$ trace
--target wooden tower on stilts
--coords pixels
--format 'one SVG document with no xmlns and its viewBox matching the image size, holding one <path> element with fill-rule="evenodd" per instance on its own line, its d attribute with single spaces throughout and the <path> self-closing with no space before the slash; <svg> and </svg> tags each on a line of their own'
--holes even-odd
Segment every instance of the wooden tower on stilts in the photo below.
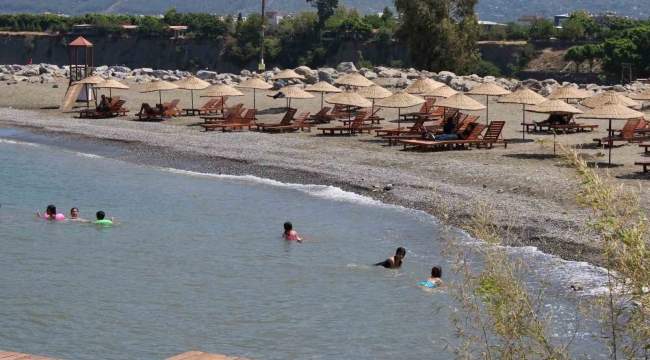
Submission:
<svg viewBox="0 0 650 360">
<path fill-rule="evenodd" d="M 75 83 L 93 75 L 94 68 L 94 51 L 93 44 L 83 37 L 79 37 L 68 44 L 69 66 L 69 85 L 67 91 L 60 108 L 64 110 L 72 109 L 76 101 L 85 102 L 89 108 L 91 101 L 97 102 L 90 84 L 77 84 Z"/>
</svg>

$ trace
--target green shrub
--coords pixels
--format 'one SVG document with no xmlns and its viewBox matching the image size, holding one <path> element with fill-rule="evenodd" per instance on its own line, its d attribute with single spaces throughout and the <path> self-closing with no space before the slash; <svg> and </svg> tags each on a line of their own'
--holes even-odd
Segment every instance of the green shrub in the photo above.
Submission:
<svg viewBox="0 0 650 360">
<path fill-rule="evenodd" d="M 501 76 L 501 72 L 499 68 L 493 63 L 488 61 L 481 61 L 478 65 L 476 70 L 476 74 L 482 77 L 488 76 L 492 76 L 497 77 Z"/>
<path fill-rule="evenodd" d="M 390 64 L 390 67 L 395 68 L 402 68 L 403 66 L 403 61 L 401 60 L 391 60 L 389 64 Z"/>
<path fill-rule="evenodd" d="M 374 66 L 371 61 L 367 60 L 359 60 L 355 65 L 357 69 L 365 68 L 370 69 L 372 69 Z"/>
</svg>

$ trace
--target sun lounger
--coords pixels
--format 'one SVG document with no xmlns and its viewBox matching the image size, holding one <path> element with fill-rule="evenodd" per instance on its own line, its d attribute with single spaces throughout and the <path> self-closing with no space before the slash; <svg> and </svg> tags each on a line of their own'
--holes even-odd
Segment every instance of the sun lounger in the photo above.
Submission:
<svg viewBox="0 0 650 360">
<path fill-rule="evenodd" d="M 331 116 L 330 118 L 328 114 L 327 116 L 328 111 L 332 108 L 328 107 L 324 107 L 319 111 L 315 114 L 311 116 L 309 116 L 308 120 L 314 122 L 314 123 L 319 122 L 325 122 L 329 123 L 331 120 Z"/>
<path fill-rule="evenodd" d="M 270 124 L 266 123 L 257 123 L 256 126 L 258 131 L 265 131 L 267 128 L 281 126 L 289 126 L 294 119 L 295 114 L 297 113 L 297 109 L 293 108 L 289 108 L 279 123 L 274 123 Z"/>
<path fill-rule="evenodd" d="M 180 99 L 175 99 L 168 103 L 163 104 L 164 114 L 164 116 L 168 117 L 175 116 L 180 116 L 183 112 L 177 107 L 180 101 Z"/>
<path fill-rule="evenodd" d="M 221 122 L 228 119 L 232 120 L 232 116 L 239 116 L 243 111 L 243 103 L 239 103 L 232 107 L 227 109 L 226 113 L 221 115 L 213 115 L 201 116 L 200 118 L 204 120 L 205 123 L 216 123 Z"/>
<path fill-rule="evenodd" d="M 332 135 L 337 134 L 347 134 L 352 135 L 358 133 L 363 133 L 363 131 L 368 131 L 368 133 L 373 130 L 380 129 L 380 127 L 370 126 L 364 125 L 364 121 L 371 115 L 367 112 L 360 111 L 357 114 L 353 122 L 348 126 L 324 127 L 320 127 L 317 129 L 323 131 L 323 135 L 328 133 Z"/>
<path fill-rule="evenodd" d="M 80 110 L 79 111 L 79 116 L 80 118 L 87 117 L 94 117 L 98 115 L 106 112 L 110 109 L 114 108 L 116 103 L 120 100 L 120 96 L 114 96 L 111 100 L 108 106 L 108 109 L 102 110 L 97 110 L 97 108 L 91 108 Z"/>
<path fill-rule="evenodd" d="M 459 146 L 470 145 L 487 144 L 494 141 L 488 140 L 480 139 L 480 135 L 487 126 L 483 124 L 476 124 L 472 131 L 465 139 L 451 140 L 436 140 L 432 141 L 426 140 L 403 140 L 402 142 L 405 150 L 409 147 L 416 147 L 423 150 L 431 147 L 451 149 L 458 148 Z"/>
<path fill-rule="evenodd" d="M 436 99 L 427 99 L 425 103 L 423 104 L 418 112 L 414 112 L 403 114 L 401 114 L 401 118 L 402 117 L 406 120 L 410 118 L 411 119 L 415 119 L 419 116 L 428 114 L 432 112 L 432 108 L 436 101 Z"/>
<path fill-rule="evenodd" d="M 211 110 L 209 109 L 214 106 L 217 101 L 219 101 L 218 99 L 214 98 L 207 101 L 202 107 L 198 108 L 189 108 L 183 109 L 181 110 L 186 112 L 186 116 L 190 116 L 190 111 L 192 116 L 196 115 L 197 111 L 200 116 L 203 111 L 203 113 L 207 113 Z"/>
<path fill-rule="evenodd" d="M 219 129 L 225 132 L 226 131 L 243 130 L 244 126 L 245 127 L 251 128 L 252 124 L 251 124 L 254 119 L 258 109 L 248 109 L 243 117 L 240 117 L 235 120 L 231 121 L 226 121 L 222 123 L 216 124 L 202 124 L 199 126 L 204 127 L 205 131 L 213 131 Z"/>
<path fill-rule="evenodd" d="M 635 165 L 638 166 L 642 166 L 643 168 L 643 173 L 648 173 L 648 166 L 650 166 L 650 161 L 638 161 L 640 162 L 635 162 Z"/>
<path fill-rule="evenodd" d="M 228 108 L 226 104 L 226 103 L 229 98 L 228 96 L 223 96 L 225 97 L 220 98 L 213 106 L 208 109 L 208 113 L 220 112 L 223 114 L 224 111 Z"/>
<path fill-rule="evenodd" d="M 269 126 L 265 127 L 265 131 L 270 132 L 277 132 L 281 133 L 286 132 L 291 132 L 299 130 L 303 131 L 306 127 L 310 133 L 311 131 L 311 125 L 306 123 L 309 115 L 309 111 L 304 113 L 300 114 L 298 118 L 293 123 L 289 125 Z"/>
<path fill-rule="evenodd" d="M 93 112 L 87 112 L 83 115 L 86 117 L 97 118 L 103 118 L 119 116 L 122 115 L 124 117 L 129 110 L 122 107 L 126 102 L 126 100 L 119 100 L 113 104 L 109 109 L 105 110 L 96 110 Z"/>
<path fill-rule="evenodd" d="M 642 119 L 629 119 L 621 130 L 616 130 L 612 130 L 608 137 L 592 139 L 600 146 L 616 142 L 643 142 L 647 136 L 643 135 L 637 135 L 636 132 L 637 127 Z M 619 131 L 619 134 L 615 135 L 614 134 L 615 131 Z"/>
</svg>

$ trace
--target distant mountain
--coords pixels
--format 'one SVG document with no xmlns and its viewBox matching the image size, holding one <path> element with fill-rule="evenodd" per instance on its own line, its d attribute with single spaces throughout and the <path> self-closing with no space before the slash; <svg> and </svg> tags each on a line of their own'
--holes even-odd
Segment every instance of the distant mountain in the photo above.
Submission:
<svg viewBox="0 0 650 360">
<path fill-rule="evenodd" d="M 145 0 L 0 0 L 0 13 L 32 12 L 30 13 L 57 12 L 74 15 L 91 12 L 146 14 L 163 14 L 168 8 L 175 7 L 181 12 L 203 12 L 221 14 L 232 13 L 230 14 L 258 12 L 262 9 L 260 0 Z M 480 19 L 501 22 L 514 21 L 524 14 L 537 15 L 550 18 L 554 15 L 561 14 L 578 9 L 582 9 L 592 12 L 614 11 L 623 16 L 646 19 L 650 16 L 649 0 L 480 0 L 477 9 Z M 266 7 L 269 11 L 278 10 L 286 13 L 313 10 L 305 0 L 266 0 Z M 392 6 L 392 0 L 339 0 L 342 5 L 358 8 L 361 13 L 379 12 L 387 5 Z"/>
</svg>

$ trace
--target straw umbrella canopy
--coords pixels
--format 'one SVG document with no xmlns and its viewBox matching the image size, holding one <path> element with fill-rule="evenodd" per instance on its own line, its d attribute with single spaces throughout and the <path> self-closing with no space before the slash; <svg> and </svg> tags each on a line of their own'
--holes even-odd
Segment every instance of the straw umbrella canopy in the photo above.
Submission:
<svg viewBox="0 0 650 360">
<path fill-rule="evenodd" d="M 422 94 L 444 86 L 444 84 L 428 78 L 420 78 L 406 88 L 405 92 L 409 94 Z"/>
<path fill-rule="evenodd" d="M 498 85 L 492 82 L 488 82 L 475 87 L 470 91 L 466 94 L 473 95 L 486 95 L 486 124 L 489 123 L 489 100 L 490 96 L 501 96 L 511 94 L 511 92 L 502 88 Z"/>
<path fill-rule="evenodd" d="M 294 70 L 287 69 L 279 72 L 272 77 L 271 76 L 271 80 L 290 79 L 304 79 L 306 78 L 302 75 L 297 74 Z"/>
<path fill-rule="evenodd" d="M 180 80 L 175 83 L 180 89 L 191 90 L 191 104 L 192 104 L 191 108 L 194 109 L 194 101 L 193 90 L 202 90 L 208 88 L 211 84 L 207 82 L 194 76 L 190 76 Z"/>
<path fill-rule="evenodd" d="M 375 99 L 384 99 L 394 94 L 392 92 L 378 85 L 375 84 L 368 87 L 363 88 L 356 92 L 360 95 L 367 99 L 372 99 L 372 104 L 373 110 L 374 112 Z"/>
<path fill-rule="evenodd" d="M 609 120 L 608 136 L 610 140 L 609 143 L 609 155 L 608 164 L 611 164 L 611 152 L 613 144 L 611 139 L 612 129 L 612 120 L 626 120 L 645 117 L 644 114 L 617 103 L 608 103 L 604 105 L 591 110 L 578 116 L 582 118 L 595 119 Z"/>
<path fill-rule="evenodd" d="M 372 105 L 370 101 L 358 94 L 354 92 L 350 91 L 346 91 L 329 97 L 324 101 L 330 104 L 341 105 L 357 107 L 368 107 Z M 349 119 L 351 118 L 351 114 L 349 111 Z"/>
<path fill-rule="evenodd" d="M 526 111 L 541 113 L 550 114 L 567 114 L 571 115 L 584 113 L 580 110 L 559 99 L 554 100 L 549 100 L 537 105 L 530 108 Z M 556 144 L 555 140 L 556 134 L 555 131 L 553 134 L 554 138 L 554 155 L 556 151 Z"/>
<path fill-rule="evenodd" d="M 646 100 L 650 100 L 650 89 L 649 89 L 639 94 L 636 94 L 632 97 L 636 100 L 640 100 L 641 102 L 641 108 L 643 108 L 643 101 Z"/>
<path fill-rule="evenodd" d="M 421 94 L 422 96 L 427 97 L 447 98 L 457 94 L 458 92 L 446 85 L 437 88 L 433 90 Z"/>
<path fill-rule="evenodd" d="M 323 102 L 324 100 L 324 94 L 327 93 L 340 93 L 344 91 L 326 82 L 322 81 L 318 83 L 307 87 L 304 90 L 308 92 L 320 92 L 321 94 L 321 110 L 324 106 Z"/>
<path fill-rule="evenodd" d="M 617 104 L 622 105 L 627 107 L 638 106 L 639 104 L 633 100 L 614 91 L 607 91 L 584 100 L 582 103 L 584 106 L 592 108 L 597 108 L 609 103 Z"/>
<path fill-rule="evenodd" d="M 525 125 L 523 125 L 526 121 L 526 105 L 538 105 L 548 100 L 543 97 L 530 89 L 522 89 L 514 92 L 508 95 L 504 96 L 498 100 L 499 103 L 522 104 L 523 108 L 522 133 L 523 139 L 525 139 Z"/>
<path fill-rule="evenodd" d="M 217 84 L 210 88 L 204 93 L 199 97 L 220 97 L 222 106 L 222 113 L 225 106 L 224 101 L 224 97 L 244 96 L 244 94 L 238 90 L 228 85 L 224 84 Z"/>
<path fill-rule="evenodd" d="M 99 76 L 95 75 L 94 75 L 92 76 L 91 76 L 76 82 L 73 84 L 80 84 L 84 85 L 85 90 L 84 90 L 86 94 L 87 94 L 89 87 L 93 85 L 101 83 L 105 81 L 105 79 Z M 97 104 L 96 94 L 93 88 L 93 96 L 95 99 L 95 104 Z M 91 98 L 87 97 L 87 106 L 89 106 L 90 99 Z"/>
<path fill-rule="evenodd" d="M 287 86 L 281 89 L 281 90 L 285 96 L 284 97 L 289 100 L 288 101 L 288 107 L 292 106 L 291 105 L 291 99 L 306 99 L 313 98 L 315 97 L 311 94 L 301 89 L 294 85 L 292 86 Z"/>
<path fill-rule="evenodd" d="M 584 92 L 569 85 L 565 86 L 557 89 L 550 94 L 546 99 L 553 100 L 559 100 L 580 99 L 585 99 L 591 96 L 588 92 Z"/>
<path fill-rule="evenodd" d="M 164 91 L 172 90 L 180 88 L 177 85 L 170 83 L 166 81 L 155 81 L 157 82 L 152 82 L 145 86 L 143 90 L 139 91 L 142 93 L 155 92 L 159 92 L 159 99 L 161 105 L 162 103 L 162 97 L 161 92 Z"/>
<path fill-rule="evenodd" d="M 341 85 L 345 85 L 355 87 L 367 87 L 372 85 L 375 83 L 360 74 L 355 72 L 356 73 L 351 73 L 343 76 L 333 81 L 337 84 Z"/>
<path fill-rule="evenodd" d="M 403 91 L 399 91 L 388 97 L 378 101 L 377 105 L 382 107 L 391 108 L 398 108 L 398 128 L 400 128 L 401 122 L 401 108 L 406 108 L 422 104 L 426 101 L 419 97 L 414 96 Z"/>
<path fill-rule="evenodd" d="M 269 84 L 265 81 L 262 79 L 258 77 L 251 77 L 242 83 L 235 86 L 242 88 L 248 88 L 253 89 L 254 93 L 254 104 L 253 108 L 256 108 L 256 90 L 267 90 L 273 87 L 273 86 Z"/>
<path fill-rule="evenodd" d="M 461 110 L 466 110 L 471 111 L 482 110 L 486 108 L 486 106 L 461 93 L 459 93 L 448 98 L 436 103 L 436 105 L 444 107 L 456 109 Z"/>
<path fill-rule="evenodd" d="M 121 83 L 114 79 L 108 79 L 100 83 L 93 85 L 94 88 L 108 88 L 109 90 L 109 97 L 113 98 L 112 97 L 112 89 L 121 89 L 126 90 L 130 88 L 126 85 Z"/>
</svg>

